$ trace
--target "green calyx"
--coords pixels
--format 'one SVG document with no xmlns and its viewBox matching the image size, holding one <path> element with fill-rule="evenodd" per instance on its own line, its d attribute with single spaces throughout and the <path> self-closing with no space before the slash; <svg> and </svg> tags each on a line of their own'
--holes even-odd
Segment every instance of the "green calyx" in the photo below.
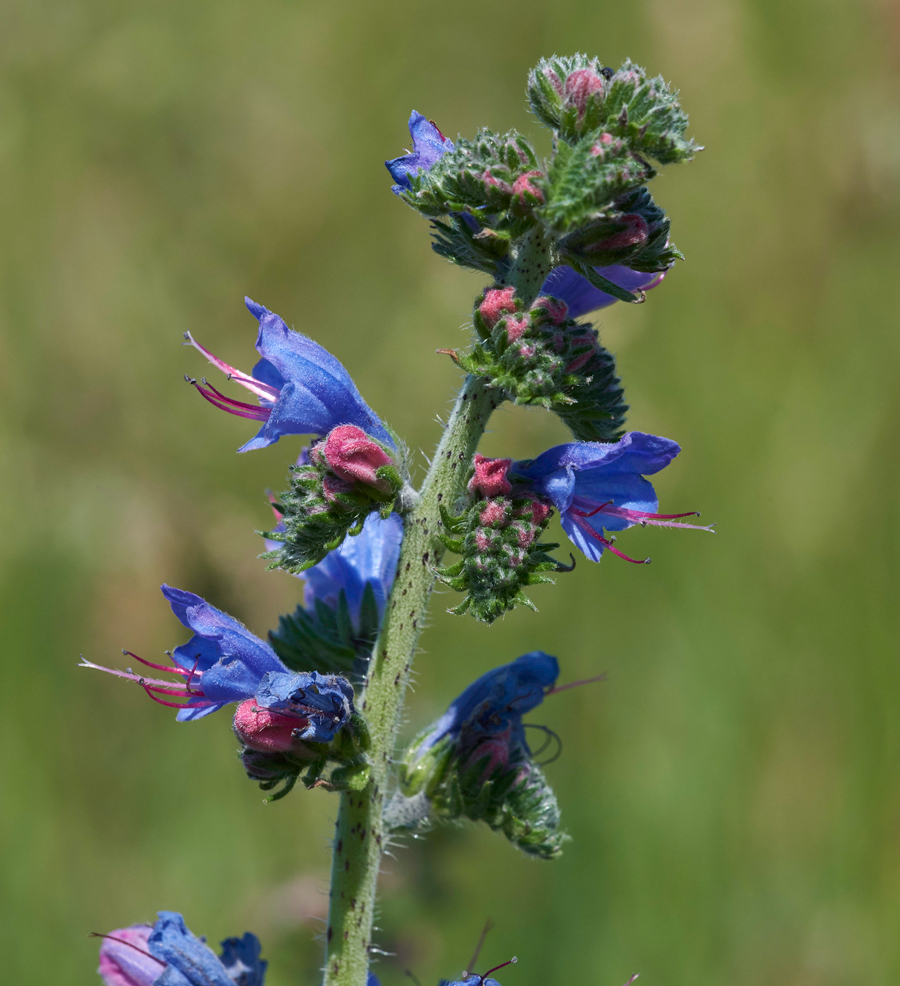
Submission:
<svg viewBox="0 0 900 986">
<path fill-rule="evenodd" d="M 678 101 L 677 95 L 661 77 L 648 78 L 644 69 L 627 59 L 618 71 L 603 67 L 598 59 L 579 54 L 571 57 L 542 59 L 529 76 L 527 91 L 532 110 L 562 141 L 572 144 L 579 142 L 585 134 L 602 131 L 627 142 L 631 151 L 667 164 L 689 161 L 701 147 L 684 136 L 689 121 Z"/>
<path fill-rule="evenodd" d="M 559 828 L 560 814 L 556 798 L 541 768 L 529 758 L 526 750 L 520 747 L 505 761 L 494 766 L 492 741 L 487 740 L 479 747 L 461 754 L 455 741 L 447 736 L 420 755 L 419 748 L 432 731 L 430 727 L 414 739 L 406 753 L 400 767 L 400 790 L 386 810 L 386 819 L 396 828 L 415 828 L 429 821 L 456 821 L 464 819 L 483 821 L 527 854 L 548 860 L 560 856 L 566 836 Z"/>
<path fill-rule="evenodd" d="M 457 564 L 437 570 L 439 580 L 457 591 L 466 593 L 466 597 L 460 605 L 447 611 L 456 615 L 467 613 L 488 624 L 520 604 L 534 610 L 534 604 L 523 592 L 528 586 L 555 581 L 541 573 L 559 570 L 559 564 L 547 552 L 557 547 L 557 543 L 542 544 L 539 539 L 550 519 L 551 511 L 531 496 L 471 497 L 465 513 L 455 518 L 442 509 L 443 528 L 442 541 L 448 549 L 462 556 Z"/>
<path fill-rule="evenodd" d="M 308 463 L 291 467 L 291 488 L 280 495 L 278 503 L 272 505 L 282 515 L 281 530 L 260 532 L 264 538 L 280 543 L 278 547 L 261 556 L 272 560 L 269 569 L 279 568 L 297 574 L 318 563 L 331 551 L 338 547 L 348 535 L 354 536 L 360 532 L 367 516 L 376 509 L 385 518 L 392 512 L 394 503 L 403 486 L 403 481 L 397 468 L 392 465 L 380 466 L 374 474 L 380 486 L 348 482 L 331 472 L 323 456 L 312 456 Z"/>
<path fill-rule="evenodd" d="M 368 783 L 371 767 L 368 751 L 370 746 L 369 731 L 364 718 L 359 713 L 353 712 L 346 726 L 337 732 L 330 744 L 303 741 L 302 751 L 280 752 L 260 751 L 246 747 L 238 753 L 249 779 L 256 781 L 264 792 L 275 791 L 265 801 L 276 801 L 286 796 L 300 779 L 306 789 L 321 788 L 331 791 L 361 791 Z"/>
</svg>

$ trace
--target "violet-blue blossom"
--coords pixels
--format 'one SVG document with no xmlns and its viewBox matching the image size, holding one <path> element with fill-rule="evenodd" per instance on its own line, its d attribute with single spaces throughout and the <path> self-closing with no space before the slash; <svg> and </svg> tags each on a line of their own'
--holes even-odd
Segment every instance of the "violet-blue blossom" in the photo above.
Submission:
<svg viewBox="0 0 900 986">
<path fill-rule="evenodd" d="M 435 722 L 414 755 L 419 757 L 446 737 L 454 741 L 462 753 L 481 745 L 485 739 L 501 739 L 506 751 L 519 747 L 527 751 L 522 716 L 540 704 L 548 690 L 552 688 L 559 674 L 559 666 L 556 658 L 541 651 L 534 651 L 487 672 L 471 684 L 452 702 L 443 716 Z"/>
<path fill-rule="evenodd" d="M 325 435 L 335 427 L 344 424 L 355 425 L 393 449 L 394 441 L 384 425 L 363 399 L 348 372 L 338 360 L 310 338 L 290 329 L 279 316 L 246 297 L 245 304 L 260 323 L 256 348 L 263 358 L 255 365 L 250 375 L 236 369 L 215 356 L 187 333 L 184 338 L 230 379 L 247 389 L 259 399 L 259 406 L 229 398 L 205 381 L 195 385 L 201 394 L 213 405 L 238 416 L 263 422 L 258 434 L 240 448 L 240 452 L 266 447 L 287 435 Z"/>
<path fill-rule="evenodd" d="M 384 163 L 396 182 L 392 187 L 392 191 L 396 194 L 410 188 L 410 176 L 415 174 L 420 170 L 428 170 L 445 152 L 454 150 L 454 144 L 441 133 L 437 126 L 417 111 L 413 111 L 409 120 L 409 129 L 413 142 L 413 151 Z"/>
<path fill-rule="evenodd" d="M 339 547 L 328 554 L 323 561 L 299 574 L 305 582 L 304 605 L 310 610 L 318 599 L 333 609 L 337 608 L 340 594 L 345 593 L 351 620 L 358 625 L 362 601 L 367 585 L 372 587 L 380 618 L 383 613 L 396 573 L 403 536 L 403 522 L 398 514 L 392 513 L 385 519 L 373 512 L 367 518 L 361 532 L 354 537 L 347 537 Z"/>
<path fill-rule="evenodd" d="M 629 432 L 615 443 L 573 442 L 554 447 L 533 460 L 514 462 L 509 471 L 509 479 L 552 502 L 560 513 L 562 526 L 570 539 L 590 560 L 599 561 L 605 548 L 628 561 L 636 562 L 613 546 L 614 538 L 603 533 L 621 531 L 637 524 L 668 527 L 708 530 L 713 528 L 679 522 L 679 518 L 698 515 L 696 511 L 678 514 L 657 514 L 658 502 L 653 486 L 644 476 L 659 472 L 681 451 L 677 443 L 668 439 L 639 432 Z"/>
<path fill-rule="evenodd" d="M 539 293 L 553 297 L 566 302 L 569 318 L 578 319 L 591 312 L 608 306 L 616 302 L 616 298 L 596 287 L 571 267 L 565 265 L 554 268 L 544 282 Z M 600 275 L 628 291 L 648 290 L 660 284 L 666 272 L 647 273 L 636 271 L 621 265 L 594 268 Z"/>
<path fill-rule="evenodd" d="M 184 677 L 182 683 L 150 678 L 127 671 L 114 670 L 84 661 L 83 666 L 95 668 L 139 683 L 150 697 L 161 704 L 178 709 L 177 721 L 193 721 L 217 711 L 226 705 L 254 698 L 260 707 L 276 709 L 280 714 L 296 716 L 298 739 L 329 743 L 337 730 L 347 723 L 352 709 L 352 689 L 345 679 L 332 675 L 320 675 L 315 672 L 293 673 L 283 664 L 269 644 L 258 638 L 238 621 L 214 607 L 194 593 L 163 585 L 162 590 L 179 620 L 194 633 L 193 637 L 170 654 L 173 666 L 154 664 L 130 652 L 124 652 L 147 666 Z M 182 701 L 171 701 L 169 697 L 176 697 Z"/>
<path fill-rule="evenodd" d="M 267 962 L 260 959 L 260 944 L 256 936 L 248 932 L 241 938 L 229 938 L 222 942 L 222 954 L 218 958 L 203 939 L 197 937 L 186 927 L 182 915 L 176 912 L 160 911 L 155 925 L 135 925 L 113 931 L 103 937 L 98 971 L 106 986 L 263 986 Z"/>
</svg>

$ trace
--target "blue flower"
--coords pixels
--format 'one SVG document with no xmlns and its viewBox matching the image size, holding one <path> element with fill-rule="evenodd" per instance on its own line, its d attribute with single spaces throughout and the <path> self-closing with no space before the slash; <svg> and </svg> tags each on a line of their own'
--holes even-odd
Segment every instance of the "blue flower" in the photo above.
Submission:
<svg viewBox="0 0 900 986">
<path fill-rule="evenodd" d="M 124 652 L 149 667 L 183 676 L 184 682 L 172 682 L 106 668 L 84 661 L 83 666 L 93 667 L 129 680 L 137 681 L 156 702 L 178 709 L 177 721 L 193 721 L 217 711 L 226 705 L 255 698 L 258 705 L 298 719 L 298 739 L 329 743 L 336 731 L 348 722 L 352 709 L 353 692 L 346 679 L 333 675 L 321 675 L 316 672 L 291 673 L 268 644 L 258 638 L 236 620 L 212 606 L 196 594 L 163 585 L 162 590 L 177 617 L 195 635 L 170 655 L 174 667 L 151 663 L 130 652 Z M 187 700 L 182 703 L 162 699 L 159 695 L 174 696 Z"/>
<path fill-rule="evenodd" d="M 409 129 L 413 142 L 413 152 L 385 162 L 386 166 L 397 184 L 392 186 L 392 191 L 397 194 L 410 188 L 410 176 L 423 169 L 428 171 L 445 152 L 454 150 L 454 144 L 444 136 L 434 123 L 430 122 L 420 113 L 413 111 L 409 120 Z"/>
<path fill-rule="evenodd" d="M 186 927 L 182 915 L 176 912 L 160 911 L 155 925 L 133 925 L 104 935 L 100 950 L 99 973 L 107 986 L 263 986 L 267 962 L 260 959 L 260 943 L 254 935 L 248 932 L 241 938 L 230 938 L 221 943 L 223 951 L 220 958 Z"/>
<path fill-rule="evenodd" d="M 446 737 L 452 741 L 460 755 L 479 747 L 478 759 L 488 752 L 482 745 L 486 741 L 498 741 L 503 748 L 499 755 L 505 763 L 510 751 L 521 747 L 530 757 L 521 716 L 539 705 L 560 674 L 557 658 L 540 651 L 533 651 L 486 673 L 470 685 L 453 701 L 444 715 L 429 728 L 428 734 L 413 755 L 418 758 Z"/>
<path fill-rule="evenodd" d="M 393 449 L 395 443 L 384 425 L 363 399 L 347 371 L 338 360 L 310 338 L 289 329 L 280 317 L 247 298 L 245 302 L 249 310 L 260 321 L 256 348 L 263 359 L 258 362 L 250 375 L 237 370 L 215 356 L 186 333 L 184 338 L 219 369 L 259 398 L 259 406 L 227 397 L 205 381 L 191 381 L 211 404 L 238 416 L 261 421 L 262 425 L 257 435 L 240 448 L 240 452 L 266 447 L 287 435 L 324 435 L 340 424 L 354 424 Z"/>
<path fill-rule="evenodd" d="M 569 318 L 577 319 L 593 311 L 609 306 L 618 299 L 594 286 L 585 278 L 571 267 L 561 266 L 553 269 L 542 286 L 539 294 L 548 295 L 567 302 Z M 647 273 L 635 271 L 625 266 L 616 265 L 594 268 L 598 273 L 615 284 L 633 293 L 641 289 L 647 290 L 658 285 L 664 277 L 664 273 Z"/>
<path fill-rule="evenodd" d="M 573 442 L 554 447 L 533 460 L 514 462 L 509 471 L 510 478 L 553 503 L 560 513 L 562 525 L 571 541 L 591 560 L 599 561 L 605 548 L 628 561 L 635 562 L 612 545 L 615 538 L 605 536 L 603 531 L 622 531 L 636 524 L 708 530 L 713 528 L 677 522 L 679 518 L 698 515 L 696 511 L 671 515 L 657 513 L 658 501 L 652 485 L 644 476 L 660 471 L 679 453 L 680 447 L 669 439 L 631 431 L 615 443 Z"/>
<path fill-rule="evenodd" d="M 395 577 L 403 535 L 403 522 L 399 515 L 394 513 L 383 519 L 376 513 L 370 513 L 360 534 L 346 539 L 321 562 L 297 575 L 305 581 L 304 603 L 308 610 L 313 608 L 317 599 L 333 609 L 337 609 L 341 591 L 345 594 L 352 622 L 358 626 L 363 595 L 367 586 L 371 585 L 378 609 L 379 619 L 382 615 Z"/>
</svg>

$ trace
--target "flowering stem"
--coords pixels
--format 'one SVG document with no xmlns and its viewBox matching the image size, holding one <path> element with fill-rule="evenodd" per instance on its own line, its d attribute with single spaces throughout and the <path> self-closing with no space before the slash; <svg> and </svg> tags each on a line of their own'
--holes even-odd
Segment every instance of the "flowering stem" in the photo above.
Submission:
<svg viewBox="0 0 900 986">
<path fill-rule="evenodd" d="M 418 639 L 426 619 L 435 577 L 434 570 L 445 550 L 438 537 L 441 504 L 451 511 L 463 493 L 469 466 L 491 413 L 503 398 L 480 378 L 467 376 L 424 482 L 418 504 L 405 518 L 405 532 L 396 579 L 373 657 L 360 709 L 368 721 L 372 767 L 369 783 L 362 791 L 342 793 L 334 840 L 324 986 L 366 986 L 378 872 L 386 841 L 382 815 L 403 704 Z M 551 267 L 544 237 L 527 238 L 520 248 L 505 283 L 515 283 L 526 306 L 532 302 Z"/>
</svg>

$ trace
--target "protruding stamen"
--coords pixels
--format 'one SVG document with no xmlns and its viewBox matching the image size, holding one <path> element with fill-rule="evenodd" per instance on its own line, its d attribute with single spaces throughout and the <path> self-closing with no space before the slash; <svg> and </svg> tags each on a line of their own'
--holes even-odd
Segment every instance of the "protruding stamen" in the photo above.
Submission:
<svg viewBox="0 0 900 986">
<path fill-rule="evenodd" d="M 490 917 L 488 917 L 482 930 L 475 948 L 474 954 L 465 969 L 470 969 L 474 968 L 483 946 L 487 935 L 492 929 L 494 925 Z"/>
<path fill-rule="evenodd" d="M 123 655 L 130 656 L 145 665 L 155 669 L 170 673 L 187 675 L 190 673 L 177 666 L 165 666 L 150 662 L 131 652 L 124 649 L 122 651 Z"/>
<path fill-rule="evenodd" d="M 259 405 L 249 403 L 236 400 L 225 395 L 219 391 L 204 377 L 202 377 L 200 383 L 210 391 L 221 401 L 235 407 L 253 411 L 260 411 Z"/>
<path fill-rule="evenodd" d="M 143 687 L 149 697 L 159 704 L 168 707 L 180 709 L 187 708 L 204 708 L 215 704 L 210 700 L 198 702 L 189 701 L 185 703 L 176 703 L 163 700 L 155 696 L 147 686 Z"/>
<path fill-rule="evenodd" d="M 278 398 L 280 391 L 273 386 L 261 382 L 224 362 L 196 341 L 189 332 L 185 332 L 184 337 L 189 345 L 193 346 L 207 358 L 218 369 L 239 384 L 264 399 L 274 401 Z"/>
<path fill-rule="evenodd" d="M 591 683 L 594 683 L 607 680 L 607 672 L 601 674 L 587 679 L 574 681 L 561 686 L 557 686 L 545 692 L 545 697 L 554 694 L 576 687 Z"/>
<path fill-rule="evenodd" d="M 580 519 L 577 522 L 580 529 L 593 538 L 598 541 L 607 549 L 617 556 L 629 562 L 636 564 L 648 564 L 652 561 L 649 557 L 643 560 L 637 560 L 626 555 L 612 545 L 616 538 L 607 538 L 603 536 L 584 521 Z M 583 516 L 579 511 L 571 511 L 579 517 Z"/>
<path fill-rule="evenodd" d="M 100 670 L 118 677 L 135 682 L 145 689 L 151 688 L 164 694 L 179 695 L 185 697 L 194 696 L 203 698 L 203 693 L 195 690 L 191 690 L 188 684 L 149 678 L 129 672 L 108 668 L 86 661 L 82 657 L 82 662 L 78 665 Z"/>
<path fill-rule="evenodd" d="M 271 408 L 255 407 L 251 405 L 245 405 L 246 409 L 235 407 L 222 401 L 211 393 L 211 391 L 200 384 L 194 378 L 186 378 L 190 384 L 196 388 L 206 400 L 218 408 L 240 417 L 263 421 L 268 420 Z"/>
<path fill-rule="evenodd" d="M 514 955 L 511 959 L 489 970 L 480 976 L 480 984 L 483 984 L 486 978 L 500 969 L 512 964 L 516 964 L 518 960 Z"/>
<path fill-rule="evenodd" d="M 129 947 L 137 951 L 162 966 L 166 966 L 166 963 L 158 959 L 149 952 L 126 940 L 112 935 L 94 932 L 90 932 L 88 937 L 98 937 L 112 940 Z"/>
<path fill-rule="evenodd" d="M 643 526 L 655 526 L 712 531 L 715 525 L 706 526 L 683 523 L 672 523 L 677 519 L 689 516 L 700 516 L 698 510 L 670 515 L 634 510 L 616 506 L 611 500 L 589 511 L 585 511 L 572 507 L 571 512 L 578 516 L 588 518 L 600 513 Z"/>
</svg>

